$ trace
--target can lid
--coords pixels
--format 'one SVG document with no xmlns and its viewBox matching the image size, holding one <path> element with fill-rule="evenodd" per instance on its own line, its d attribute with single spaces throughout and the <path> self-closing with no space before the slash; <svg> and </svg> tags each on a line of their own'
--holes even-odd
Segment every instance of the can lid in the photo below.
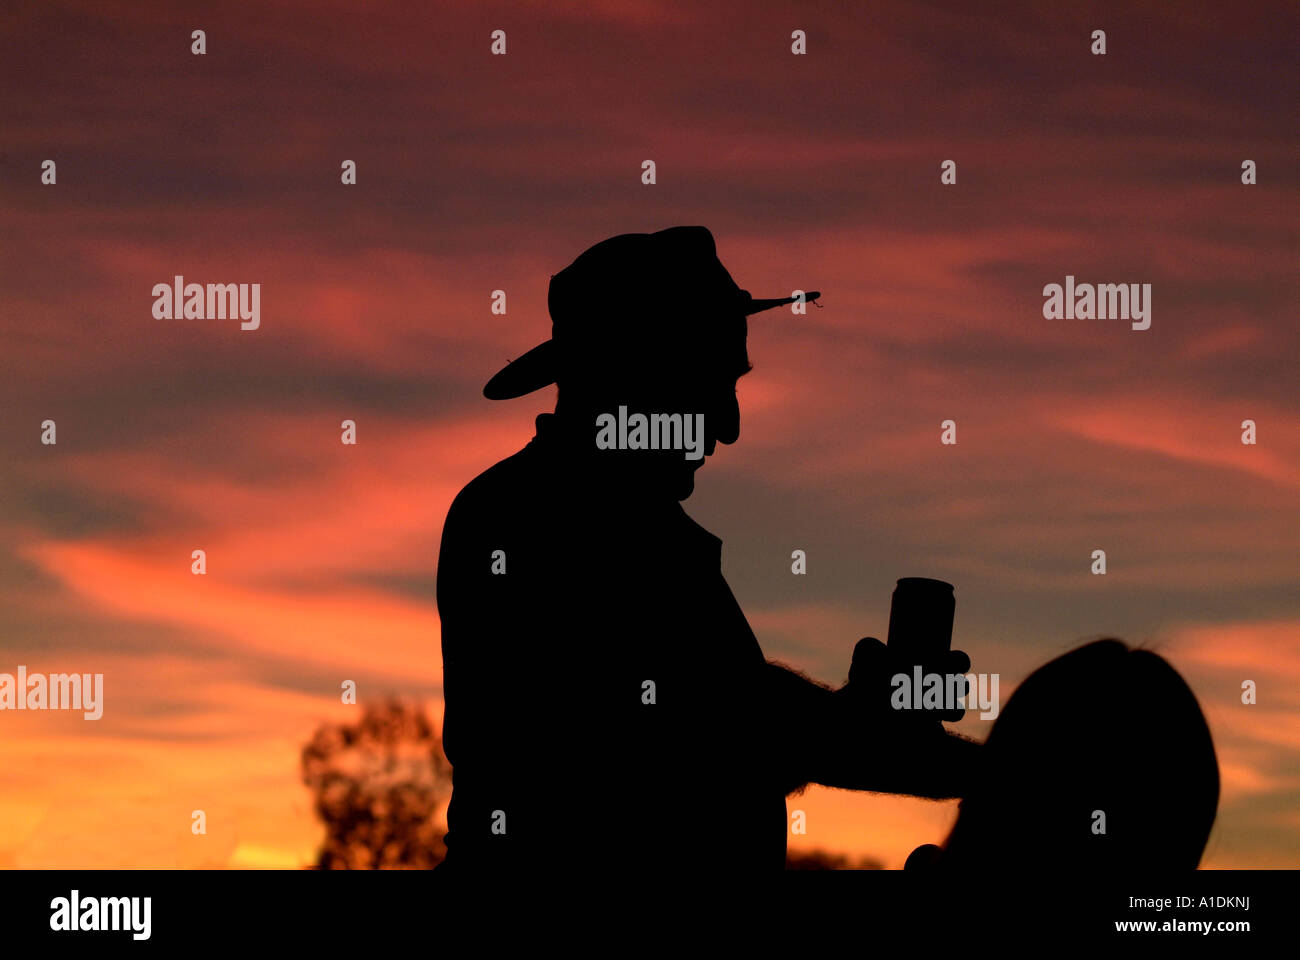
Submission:
<svg viewBox="0 0 1300 960">
<path fill-rule="evenodd" d="M 954 589 L 952 584 L 945 581 L 935 579 L 919 577 L 907 577 L 898 579 L 897 584 L 900 587 L 927 587 L 932 589 L 937 588 L 945 588 L 950 591 Z"/>
</svg>

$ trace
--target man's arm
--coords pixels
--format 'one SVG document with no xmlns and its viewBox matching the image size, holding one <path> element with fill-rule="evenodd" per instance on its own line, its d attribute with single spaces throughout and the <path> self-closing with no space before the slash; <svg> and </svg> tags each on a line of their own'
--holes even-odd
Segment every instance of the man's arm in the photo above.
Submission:
<svg viewBox="0 0 1300 960">
<path fill-rule="evenodd" d="M 853 682 L 838 691 L 829 689 L 777 663 L 766 664 L 767 699 L 781 729 L 783 772 L 789 791 L 811 782 L 847 789 L 905 794 L 939 799 L 963 796 L 973 773 L 980 744 L 947 731 L 938 720 L 890 709 L 886 684 L 882 701 L 878 683 L 859 691 Z"/>
</svg>

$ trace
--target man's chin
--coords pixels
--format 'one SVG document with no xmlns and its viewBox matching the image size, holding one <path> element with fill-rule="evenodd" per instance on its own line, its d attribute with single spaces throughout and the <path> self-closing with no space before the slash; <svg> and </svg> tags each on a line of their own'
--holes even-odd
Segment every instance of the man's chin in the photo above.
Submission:
<svg viewBox="0 0 1300 960">
<path fill-rule="evenodd" d="M 693 493 L 696 473 L 707 461 L 707 455 L 695 460 L 689 461 L 689 470 L 683 471 L 680 475 L 679 488 L 680 494 L 676 499 L 685 500 Z"/>
<path fill-rule="evenodd" d="M 698 460 L 690 461 L 680 459 L 653 461 L 642 461 L 629 475 L 632 482 L 648 490 L 653 490 L 671 495 L 679 501 L 689 498 L 694 492 L 696 471 L 705 463 L 706 458 L 702 457 Z"/>
<path fill-rule="evenodd" d="M 676 487 L 674 494 L 677 500 L 681 501 L 687 499 L 692 495 L 695 484 L 695 472 L 693 468 L 691 471 L 682 473 L 677 476 Z"/>
</svg>

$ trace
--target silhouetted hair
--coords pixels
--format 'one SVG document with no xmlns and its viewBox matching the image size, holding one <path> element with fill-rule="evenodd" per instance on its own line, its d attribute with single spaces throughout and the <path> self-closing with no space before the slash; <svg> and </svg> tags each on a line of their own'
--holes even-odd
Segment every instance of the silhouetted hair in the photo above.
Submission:
<svg viewBox="0 0 1300 960">
<path fill-rule="evenodd" d="M 1179 674 L 1160 655 L 1107 638 L 1084 645 L 1040 667 L 1018 687 L 1001 712 L 986 743 L 974 787 L 964 801 L 940 862 L 946 867 L 964 867 L 969 863 L 1002 864 L 1014 871 L 1023 865 L 1106 870 L 1127 867 L 1191 869 L 1198 865 L 1216 817 L 1220 777 L 1212 738 L 1197 699 Z"/>
</svg>

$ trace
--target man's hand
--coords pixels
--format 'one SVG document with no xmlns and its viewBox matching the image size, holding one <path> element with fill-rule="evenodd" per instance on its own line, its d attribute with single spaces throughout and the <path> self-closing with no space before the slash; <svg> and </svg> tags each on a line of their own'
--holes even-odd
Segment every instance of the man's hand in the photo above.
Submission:
<svg viewBox="0 0 1300 960">
<path fill-rule="evenodd" d="M 864 638 L 856 645 L 848 683 L 842 689 L 831 691 L 777 664 L 768 664 L 771 701 L 786 734 L 783 769 L 790 790 L 808 781 L 841 788 L 939 798 L 962 797 L 973 774 L 979 744 L 944 729 L 940 719 L 959 720 L 965 710 L 894 709 L 892 678 L 903 673 L 913 683 L 913 666 L 875 638 Z M 922 664 L 922 673 L 964 674 L 971 664 L 965 652 L 950 651 L 939 664 Z M 954 688 L 959 695 L 966 693 L 964 681 Z"/>
<path fill-rule="evenodd" d="M 854 650 L 847 685 L 838 692 L 850 698 L 858 708 L 869 714 L 898 714 L 895 718 L 899 723 L 934 727 L 939 721 L 958 722 L 964 715 L 965 709 L 954 704 L 948 709 L 914 709 L 914 704 L 921 701 L 924 685 L 919 690 L 916 685 L 915 667 L 920 665 L 922 679 L 931 674 L 940 675 L 946 708 L 948 691 L 965 700 L 968 685 L 963 675 L 970 669 L 970 657 L 962 650 L 947 651 L 936 662 L 916 663 L 916 657 L 900 653 L 872 636 L 858 640 Z M 897 701 L 903 702 L 903 709 L 898 708 Z"/>
</svg>

